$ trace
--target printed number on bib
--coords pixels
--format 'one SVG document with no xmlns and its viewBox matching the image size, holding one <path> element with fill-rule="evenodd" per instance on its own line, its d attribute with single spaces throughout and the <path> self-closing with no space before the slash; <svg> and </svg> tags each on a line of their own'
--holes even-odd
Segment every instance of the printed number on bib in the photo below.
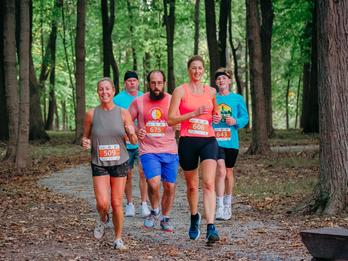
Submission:
<svg viewBox="0 0 348 261">
<path fill-rule="evenodd" d="M 113 145 L 99 145 L 98 149 L 99 155 L 99 159 L 102 161 L 108 161 L 119 160 L 120 158 L 120 148 L 119 144 L 115 144 Z"/>
<path fill-rule="evenodd" d="M 231 138 L 231 132 L 230 128 L 216 128 L 214 129 L 216 138 L 218 141 L 229 141 Z"/>
<path fill-rule="evenodd" d="M 191 118 L 189 121 L 188 133 L 193 134 L 204 136 L 207 136 L 208 134 L 209 124 L 208 120 L 199 119 L 195 118 Z"/>
<path fill-rule="evenodd" d="M 165 135 L 166 127 L 167 127 L 167 123 L 165 122 L 158 122 L 151 121 L 147 122 L 145 127 L 147 135 L 153 137 L 161 137 Z"/>
</svg>

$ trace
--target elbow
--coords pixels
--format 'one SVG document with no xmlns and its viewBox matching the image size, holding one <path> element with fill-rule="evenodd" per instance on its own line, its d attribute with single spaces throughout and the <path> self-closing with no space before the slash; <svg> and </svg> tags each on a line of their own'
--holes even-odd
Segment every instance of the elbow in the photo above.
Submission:
<svg viewBox="0 0 348 261">
<path fill-rule="evenodd" d="M 167 122 L 168 126 L 172 126 L 176 125 L 176 121 L 171 117 L 168 117 L 168 118 Z"/>
</svg>

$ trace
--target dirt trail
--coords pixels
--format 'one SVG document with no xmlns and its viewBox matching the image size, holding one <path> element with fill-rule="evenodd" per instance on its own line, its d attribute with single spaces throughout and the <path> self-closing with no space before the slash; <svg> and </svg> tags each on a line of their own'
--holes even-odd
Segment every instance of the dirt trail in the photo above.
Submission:
<svg viewBox="0 0 348 261">
<path fill-rule="evenodd" d="M 290 238 L 289 233 L 299 228 L 290 228 L 279 222 L 266 220 L 257 212 L 249 206 L 244 204 L 237 198 L 233 207 L 233 220 L 217 222 L 216 224 L 221 236 L 221 242 L 213 248 L 205 246 L 205 221 L 203 220 L 201 228 L 203 233 L 198 241 L 189 240 L 187 233 L 189 222 L 189 216 L 184 181 L 182 177 L 178 177 L 176 197 L 171 215 L 175 229 L 175 233 L 164 233 L 159 229 L 159 225 L 153 230 L 147 230 L 143 228 L 143 220 L 139 215 L 138 209 L 140 200 L 137 174 L 134 174 L 133 193 L 137 216 L 125 219 L 124 238 L 130 249 L 128 254 L 123 254 L 122 259 L 133 260 L 173 260 L 290 260 L 310 260 L 310 257 L 304 247 L 297 242 Z M 40 185 L 62 194 L 87 200 L 94 210 L 95 203 L 92 186 L 91 171 L 89 165 L 82 165 L 76 168 L 67 169 L 61 172 L 54 173 L 40 181 Z M 136 248 L 136 244 L 145 244 L 149 250 L 146 258 L 134 256 L 132 252 L 132 247 Z M 161 248 L 173 248 L 177 252 L 171 256 L 156 258 L 156 251 L 161 251 Z M 108 229 L 108 240 L 112 237 L 113 231 Z M 90 217 L 96 217 L 96 213 L 92 212 Z M 202 201 L 202 193 L 199 197 Z"/>
</svg>

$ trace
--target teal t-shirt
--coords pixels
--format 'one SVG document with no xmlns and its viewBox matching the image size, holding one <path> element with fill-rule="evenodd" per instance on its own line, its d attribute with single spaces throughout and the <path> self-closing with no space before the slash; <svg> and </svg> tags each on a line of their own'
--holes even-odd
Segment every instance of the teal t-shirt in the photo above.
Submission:
<svg viewBox="0 0 348 261">
<path fill-rule="evenodd" d="M 227 95 L 221 95 L 217 94 L 216 98 L 222 118 L 219 124 L 213 124 L 213 127 L 216 133 L 218 144 L 221 147 L 226 148 L 230 148 L 239 149 L 238 129 L 244 127 L 248 122 L 248 115 L 245 102 L 243 96 L 238 94 L 230 93 Z M 225 118 L 228 116 L 232 116 L 236 120 L 236 124 L 232 126 L 226 125 Z M 223 134 L 218 138 L 219 133 Z"/>
<path fill-rule="evenodd" d="M 125 109 L 128 109 L 133 100 L 139 96 L 143 95 L 143 92 L 139 91 L 138 90 L 137 96 L 130 95 L 127 91 L 123 90 L 113 98 L 113 102 L 117 105 Z M 138 144 L 134 144 L 127 143 L 127 149 L 136 149 L 138 148 Z M 135 123 L 136 125 L 136 122 Z"/>
</svg>

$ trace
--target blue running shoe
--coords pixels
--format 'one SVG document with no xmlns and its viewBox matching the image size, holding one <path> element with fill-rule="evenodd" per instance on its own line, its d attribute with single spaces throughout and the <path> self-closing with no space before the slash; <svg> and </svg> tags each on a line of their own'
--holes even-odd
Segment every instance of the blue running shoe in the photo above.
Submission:
<svg viewBox="0 0 348 261">
<path fill-rule="evenodd" d="M 214 224 L 208 224 L 207 227 L 207 232 L 206 239 L 208 244 L 210 244 L 220 240 L 220 238 L 218 232 L 215 227 Z"/>
<path fill-rule="evenodd" d="M 195 214 L 197 215 L 191 215 L 191 222 L 189 230 L 189 238 L 193 240 L 197 240 L 199 238 L 200 234 L 200 229 L 201 217 L 200 213 Z"/>
<path fill-rule="evenodd" d="M 150 215 L 145 218 L 147 219 L 144 219 L 144 227 L 147 228 L 154 228 L 156 223 L 159 218 L 159 213 L 156 215 L 155 211 L 151 210 Z"/>
<path fill-rule="evenodd" d="M 174 229 L 171 223 L 169 218 L 168 217 L 164 217 L 160 222 L 161 229 L 166 232 L 174 232 Z"/>
</svg>

